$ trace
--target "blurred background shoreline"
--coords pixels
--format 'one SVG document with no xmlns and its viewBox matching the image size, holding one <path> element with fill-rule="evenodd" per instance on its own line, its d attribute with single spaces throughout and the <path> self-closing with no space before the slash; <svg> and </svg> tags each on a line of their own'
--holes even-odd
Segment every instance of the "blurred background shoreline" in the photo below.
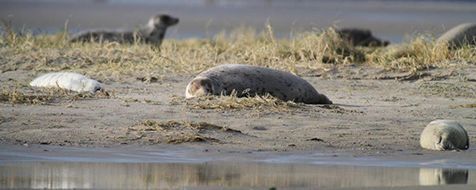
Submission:
<svg viewBox="0 0 476 190">
<path fill-rule="evenodd" d="M 476 20 L 476 2 L 472 1 L 386 0 L 293 0 L 176 0 L 172 1 L 164 0 L 145 0 L 135 1 L 112 0 L 0 0 L 0 18 L 12 22 L 15 30 L 32 32 L 34 34 L 61 32 L 67 21 L 69 33 L 87 29 L 108 28 L 114 29 L 119 28 L 135 28 L 146 23 L 149 17 L 157 13 L 168 13 L 181 19 L 180 24 L 168 31 L 167 37 L 180 39 L 185 38 L 207 38 L 224 31 L 226 32 L 241 27 L 249 27 L 254 28 L 258 31 L 262 30 L 268 22 L 272 25 L 274 33 L 278 38 L 290 37 L 299 32 L 324 29 L 331 26 L 342 27 L 353 27 L 371 29 L 376 36 L 395 42 L 404 40 L 405 36 L 422 33 L 437 36 L 455 25 Z"/>
</svg>

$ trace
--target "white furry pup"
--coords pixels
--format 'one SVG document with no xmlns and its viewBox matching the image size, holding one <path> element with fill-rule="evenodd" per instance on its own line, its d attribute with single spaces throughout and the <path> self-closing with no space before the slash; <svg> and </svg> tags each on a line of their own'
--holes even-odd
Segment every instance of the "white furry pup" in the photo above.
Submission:
<svg viewBox="0 0 476 190">
<path fill-rule="evenodd" d="M 41 87 L 52 88 L 56 87 L 73 91 L 80 92 L 89 92 L 93 93 L 97 91 L 102 89 L 101 84 L 97 81 L 89 78 L 83 75 L 77 73 L 63 72 L 56 72 L 54 73 L 48 73 L 34 79 L 30 84 L 31 86 L 36 87 Z"/>
<path fill-rule="evenodd" d="M 451 120 L 436 120 L 429 123 L 421 133 L 420 142 L 421 147 L 426 149 L 443 151 L 444 150 L 465 150 L 469 148 L 469 139 L 468 135 L 466 131 L 458 122 Z"/>
</svg>

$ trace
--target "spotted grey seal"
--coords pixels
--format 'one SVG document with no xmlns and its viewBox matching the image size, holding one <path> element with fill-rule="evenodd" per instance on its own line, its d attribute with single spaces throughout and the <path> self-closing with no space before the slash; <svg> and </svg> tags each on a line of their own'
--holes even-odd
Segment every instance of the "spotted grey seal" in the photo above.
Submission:
<svg viewBox="0 0 476 190">
<path fill-rule="evenodd" d="M 476 45 L 476 24 L 474 23 L 465 23 L 456 26 L 446 32 L 437 39 L 437 43 L 447 43 L 448 47 L 452 49 L 456 49 L 461 47 L 465 45 Z"/>
<path fill-rule="evenodd" d="M 469 148 L 469 139 L 468 135 L 466 131 L 458 122 L 450 120 L 436 120 L 429 123 L 424 129 L 421 134 L 420 139 L 420 146 L 423 148 L 433 150 L 441 150 L 439 151 L 448 150 L 465 150 Z"/>
<path fill-rule="evenodd" d="M 89 78 L 83 75 L 77 73 L 65 72 L 56 72 L 52 73 L 48 73 L 38 77 L 33 80 L 29 85 L 34 87 L 55 88 L 60 88 L 78 92 L 89 92 L 93 93 L 102 89 L 101 84 L 97 81 Z"/>
<path fill-rule="evenodd" d="M 89 41 L 100 42 L 107 41 L 112 42 L 127 43 L 142 42 L 155 45 L 160 46 L 165 35 L 167 28 L 171 26 L 176 25 L 179 21 L 179 19 L 165 14 L 159 14 L 150 18 L 148 24 L 144 27 L 136 31 L 98 30 L 88 31 L 84 31 L 76 34 L 71 37 L 70 42 L 91 42 Z"/>
<path fill-rule="evenodd" d="M 370 30 L 355 28 L 342 28 L 344 29 L 340 29 L 336 30 L 336 33 L 343 39 L 349 42 L 351 45 L 356 46 L 376 47 L 381 46 L 386 46 L 390 44 L 390 42 L 388 41 L 383 41 L 373 36 Z"/>
<path fill-rule="evenodd" d="M 303 79 L 291 73 L 263 67 L 239 64 L 224 64 L 209 69 L 199 74 L 187 85 L 185 94 L 187 98 L 206 95 L 230 95 L 234 91 L 240 97 L 249 96 L 264 95 L 269 94 L 279 99 L 286 101 L 290 101 L 301 102 L 311 104 L 332 104 L 332 102 L 324 95 L 318 93 L 313 86 Z"/>
</svg>

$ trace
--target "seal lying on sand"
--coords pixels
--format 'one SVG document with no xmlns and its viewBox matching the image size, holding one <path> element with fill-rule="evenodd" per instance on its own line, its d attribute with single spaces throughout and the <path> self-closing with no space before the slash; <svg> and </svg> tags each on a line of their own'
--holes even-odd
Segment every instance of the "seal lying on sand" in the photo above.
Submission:
<svg viewBox="0 0 476 190">
<path fill-rule="evenodd" d="M 97 80 L 90 79 L 83 75 L 77 73 L 63 72 L 57 72 L 53 73 L 48 73 L 34 79 L 29 85 L 35 87 L 56 88 L 60 88 L 78 92 L 89 92 L 93 93 L 102 89 L 101 85 Z"/>
<path fill-rule="evenodd" d="M 143 42 L 160 46 L 161 43 L 166 33 L 166 29 L 170 26 L 176 25 L 179 21 L 179 19 L 168 15 L 163 14 L 159 14 L 150 18 L 148 24 L 143 28 L 137 31 L 112 31 L 104 30 L 86 31 L 73 35 L 69 42 L 101 42 L 106 41 L 113 42 L 126 43 Z"/>
<path fill-rule="evenodd" d="M 342 29 L 336 30 L 337 34 L 342 38 L 347 41 L 349 41 L 351 45 L 356 46 L 376 47 L 381 46 L 386 46 L 390 44 L 390 42 L 388 41 L 383 41 L 373 36 L 370 30 L 361 29 L 353 28 L 346 28 Z"/>
<path fill-rule="evenodd" d="M 422 148 L 433 150 L 441 150 L 439 151 L 448 150 L 465 150 L 469 148 L 469 139 L 468 135 L 466 131 L 458 122 L 450 120 L 436 120 L 429 123 L 425 128 L 421 134 L 420 140 L 420 144 Z"/>
<path fill-rule="evenodd" d="M 292 101 L 313 104 L 333 104 L 325 95 L 320 94 L 305 80 L 297 76 L 287 72 L 262 67 L 238 64 L 224 64 L 209 69 L 201 73 L 197 76 L 187 85 L 185 94 L 187 98 L 208 95 L 230 95 L 234 90 L 239 97 L 261 95 L 269 94 L 279 99 L 286 101 Z"/>
<path fill-rule="evenodd" d="M 465 45 L 476 45 L 476 24 L 472 23 L 464 23 L 466 24 L 461 24 L 451 29 L 445 33 L 437 39 L 437 43 L 447 43 L 448 47 L 452 49 L 460 48 L 461 47 Z"/>
</svg>

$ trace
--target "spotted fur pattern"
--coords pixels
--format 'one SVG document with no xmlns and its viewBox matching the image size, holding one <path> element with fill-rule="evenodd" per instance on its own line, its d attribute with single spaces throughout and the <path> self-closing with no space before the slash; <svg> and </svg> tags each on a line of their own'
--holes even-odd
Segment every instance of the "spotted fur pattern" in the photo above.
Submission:
<svg viewBox="0 0 476 190">
<path fill-rule="evenodd" d="M 255 66 L 238 64 L 224 64 L 210 69 L 201 73 L 189 83 L 186 89 L 186 97 L 189 98 L 205 95 L 229 95 L 235 92 L 237 96 L 241 97 L 248 96 L 264 95 L 269 94 L 279 99 L 286 101 L 292 101 L 313 104 L 332 104 L 332 102 L 324 95 L 318 93 L 313 86 L 303 79 L 290 73 L 273 69 Z"/>
</svg>

